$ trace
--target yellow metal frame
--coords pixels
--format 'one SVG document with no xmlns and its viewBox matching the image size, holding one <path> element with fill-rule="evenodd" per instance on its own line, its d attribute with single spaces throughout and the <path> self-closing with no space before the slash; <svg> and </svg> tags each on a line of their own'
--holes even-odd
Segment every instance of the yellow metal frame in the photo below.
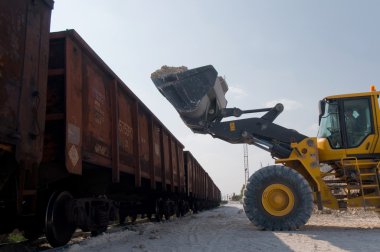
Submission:
<svg viewBox="0 0 380 252">
<path fill-rule="evenodd" d="M 307 138 L 298 143 L 292 143 L 291 146 L 293 150 L 291 154 L 288 158 L 282 159 L 278 159 L 274 162 L 283 164 L 286 166 L 294 169 L 298 172 L 306 178 L 314 192 L 314 201 L 317 202 L 317 194 L 319 193 L 321 197 L 321 202 L 323 206 L 333 209 L 339 209 L 338 201 L 333 195 L 328 187 L 323 180 L 322 177 L 318 155 L 317 138 L 313 137 L 314 138 Z"/>
<path fill-rule="evenodd" d="M 380 95 L 380 91 L 371 91 L 369 92 L 354 93 L 348 94 L 334 95 L 326 97 L 324 98 L 327 99 L 335 99 L 346 98 L 367 96 L 368 97 L 375 95 L 376 96 Z"/>
</svg>

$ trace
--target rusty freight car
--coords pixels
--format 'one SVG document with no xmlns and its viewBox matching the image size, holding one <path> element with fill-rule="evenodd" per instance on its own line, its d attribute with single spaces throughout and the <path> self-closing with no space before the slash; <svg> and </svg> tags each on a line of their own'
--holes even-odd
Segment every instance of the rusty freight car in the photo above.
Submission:
<svg viewBox="0 0 380 252">
<path fill-rule="evenodd" d="M 68 213 L 53 213 L 46 215 L 45 231 L 48 239 L 54 246 L 66 243 L 71 236 L 73 230 L 60 230 L 60 223 L 54 223 L 57 217 L 73 222 L 82 229 L 98 232 L 106 228 L 109 220 L 115 215 L 115 208 L 119 209 L 120 222 L 128 215 L 135 219 L 137 214 L 155 214 L 157 219 L 168 218 L 178 210 L 185 194 L 183 155 L 183 146 L 171 133 L 96 54 L 74 30 L 52 33 L 50 37 L 50 47 L 44 148 L 41 166 L 40 180 L 55 191 L 47 206 L 48 211 L 67 201 L 73 201 L 74 216 L 64 216 Z M 93 209 L 87 211 L 88 206 Z M 91 197 L 98 194 L 97 198 Z"/>
<path fill-rule="evenodd" d="M 214 183 L 212 179 L 195 158 L 190 151 L 184 151 L 185 176 L 186 180 L 186 192 L 188 197 L 189 205 L 193 212 L 197 212 L 201 210 L 207 209 L 218 206 L 221 200 L 221 193 L 218 187 Z"/>
<path fill-rule="evenodd" d="M 6 232 L 13 229 L 15 225 L 29 225 L 27 216 L 36 211 L 37 183 L 37 170 L 42 157 L 43 136 L 45 119 L 46 89 L 48 63 L 50 17 L 54 2 L 50 0 L 14 0 L 10 1 L 0 1 L 0 141 L 0 233 Z M 16 216 L 26 216 L 20 221 L 15 221 Z"/>
<path fill-rule="evenodd" d="M 169 131 L 94 52 L 74 30 L 69 30 L 62 32 L 52 33 L 50 38 L 49 76 L 48 80 L 45 142 L 44 163 L 60 158 L 64 161 L 67 172 L 71 174 L 83 175 L 83 163 L 95 165 L 109 168 L 112 174 L 112 181 L 116 183 L 120 182 L 122 173 L 131 174 L 134 178 L 133 183 L 138 187 L 158 188 L 167 191 L 184 192 L 185 188 L 183 176 L 183 146 Z M 64 134 L 56 134 L 57 129 L 63 129 Z M 58 153 L 63 150 L 64 156 L 60 157 Z M 61 141 L 53 138 L 60 138 L 66 141 Z M 52 143 L 62 143 L 57 145 Z"/>
</svg>

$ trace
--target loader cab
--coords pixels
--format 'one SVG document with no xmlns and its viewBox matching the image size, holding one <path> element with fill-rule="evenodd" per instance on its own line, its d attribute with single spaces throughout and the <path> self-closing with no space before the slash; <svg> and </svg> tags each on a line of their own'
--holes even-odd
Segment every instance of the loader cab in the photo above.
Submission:
<svg viewBox="0 0 380 252">
<path fill-rule="evenodd" d="M 378 124 L 377 119 L 379 112 L 378 98 L 379 92 L 373 91 L 374 92 L 352 94 L 335 96 L 328 97 L 322 100 L 319 105 L 320 110 L 319 121 L 318 145 L 320 156 L 320 161 L 340 160 L 342 157 L 349 156 L 361 157 L 366 158 L 375 153 L 379 152 L 377 147 L 378 137 L 377 126 Z"/>
</svg>

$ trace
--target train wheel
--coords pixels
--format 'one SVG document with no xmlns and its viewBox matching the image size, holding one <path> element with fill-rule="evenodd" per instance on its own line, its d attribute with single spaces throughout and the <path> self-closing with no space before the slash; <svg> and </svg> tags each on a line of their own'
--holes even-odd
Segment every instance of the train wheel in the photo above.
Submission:
<svg viewBox="0 0 380 252">
<path fill-rule="evenodd" d="M 94 237 L 95 237 L 104 233 L 107 231 L 107 226 L 101 226 L 103 227 L 98 227 L 98 229 L 94 230 L 91 231 L 91 236 Z"/>
<path fill-rule="evenodd" d="M 54 192 L 51 196 L 48 203 L 46 212 L 45 223 L 45 227 L 46 237 L 49 243 L 54 247 L 62 246 L 66 244 L 71 238 L 76 228 L 75 223 L 69 219 L 68 215 L 69 213 L 68 206 L 73 198 L 69 192 L 65 191 L 63 192 Z"/>
<path fill-rule="evenodd" d="M 189 212 L 190 208 L 189 210 L 189 205 L 187 201 L 185 201 L 180 210 L 181 214 L 181 216 L 184 216 Z"/>
<path fill-rule="evenodd" d="M 120 225 L 124 225 L 125 224 L 125 220 L 127 216 L 126 210 L 121 206 L 120 205 L 119 212 L 119 223 Z"/>
<path fill-rule="evenodd" d="M 193 213 L 196 214 L 199 212 L 199 205 L 197 201 L 195 201 L 193 207 Z"/>
<path fill-rule="evenodd" d="M 175 206 L 175 213 L 177 218 L 181 217 L 182 207 L 183 203 L 182 205 L 180 202 L 177 202 Z"/>
<path fill-rule="evenodd" d="M 313 206 L 313 200 L 312 191 L 308 183 L 304 177 L 296 171 L 290 168 L 283 166 L 268 166 L 258 171 L 251 176 L 245 190 L 244 197 L 244 209 L 249 220 L 260 228 L 270 230 L 293 230 L 302 226 L 307 222 L 311 215 Z"/>
<path fill-rule="evenodd" d="M 165 220 L 169 220 L 171 216 L 171 214 L 169 210 L 166 210 L 164 214 Z"/>
<path fill-rule="evenodd" d="M 137 214 L 133 214 L 129 216 L 132 223 L 135 223 L 137 219 Z"/>
<path fill-rule="evenodd" d="M 155 220 L 158 222 L 162 221 L 163 217 L 163 212 L 162 201 L 163 200 L 160 199 L 156 200 L 155 207 Z"/>
</svg>

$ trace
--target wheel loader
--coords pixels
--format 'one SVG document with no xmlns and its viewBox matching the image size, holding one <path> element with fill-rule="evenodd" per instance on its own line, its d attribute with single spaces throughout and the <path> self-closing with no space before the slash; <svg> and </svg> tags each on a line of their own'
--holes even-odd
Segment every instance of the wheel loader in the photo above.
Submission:
<svg viewBox="0 0 380 252">
<path fill-rule="evenodd" d="M 151 77 L 155 85 L 174 107 L 184 122 L 194 133 L 207 134 L 233 144 L 245 143 L 253 145 L 270 152 L 276 164 L 264 167 L 253 174 L 247 183 L 244 194 L 244 210 L 249 220 L 261 229 L 272 230 L 294 230 L 304 225 L 310 217 L 315 203 L 321 211 L 325 207 L 332 209 L 347 209 L 347 207 L 363 207 L 367 209 L 380 212 L 379 168 L 380 164 L 380 144 L 379 139 L 380 115 L 378 99 L 380 93 L 373 85 L 369 92 L 329 96 L 319 101 L 319 131 L 317 137 L 308 137 L 294 130 L 277 125 L 274 121 L 284 108 L 283 104 L 278 104 L 271 108 L 244 110 L 237 108 L 228 108 L 225 96 L 229 86 L 211 65 L 188 70 L 183 68 L 153 73 Z M 236 119 L 243 114 L 255 114 L 265 113 L 259 117 Z"/>
</svg>

